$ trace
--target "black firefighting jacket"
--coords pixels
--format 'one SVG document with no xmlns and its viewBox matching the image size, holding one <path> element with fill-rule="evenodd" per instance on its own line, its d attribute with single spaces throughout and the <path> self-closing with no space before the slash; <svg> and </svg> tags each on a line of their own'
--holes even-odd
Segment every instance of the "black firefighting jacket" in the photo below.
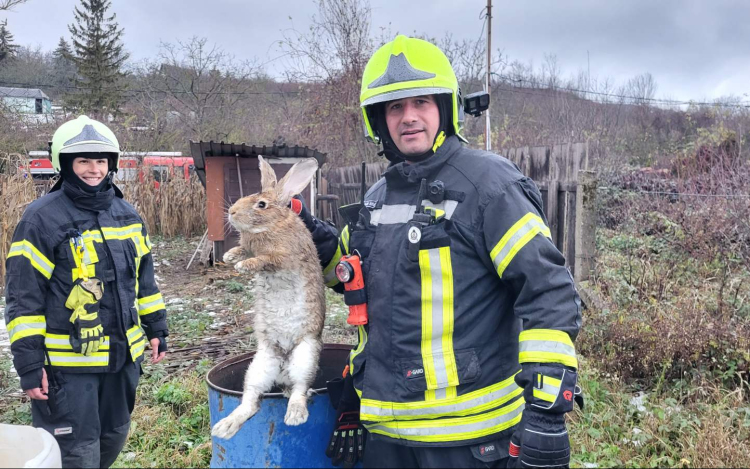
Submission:
<svg viewBox="0 0 750 469">
<path fill-rule="evenodd" d="M 341 290 L 333 270 L 341 255 L 357 251 L 363 258 L 369 324 L 359 327 L 359 344 L 350 356 L 350 369 L 361 400 L 361 418 L 370 432 L 410 446 L 443 446 L 471 444 L 507 436 L 520 421 L 524 405 L 523 390 L 513 381 L 523 363 L 549 363 L 578 368 L 573 342 L 581 325 L 580 301 L 562 255 L 551 241 L 538 187 L 506 159 L 491 153 L 464 148 L 456 137 L 449 138 L 430 159 L 414 164 L 401 163 L 391 166 L 367 194 L 357 223 L 342 230 L 338 249 L 324 270 L 327 286 Z M 420 202 L 435 215 L 433 221 L 415 231 L 413 223 L 422 178 L 434 188 Z"/>
<path fill-rule="evenodd" d="M 25 212 L 15 231 L 6 264 L 6 302 L 5 317 L 15 367 L 20 376 L 40 368 L 45 364 L 45 347 L 54 370 L 73 373 L 117 372 L 128 360 L 140 364 L 148 338 L 168 336 L 164 302 L 155 281 L 151 245 L 144 223 L 133 207 L 122 199 L 122 194 L 115 188 L 117 195 L 107 209 L 97 212 L 79 208 L 63 190 L 53 192 L 32 203 Z M 96 277 L 103 281 L 104 291 L 100 304 L 99 315 L 104 329 L 105 341 L 99 351 L 89 356 L 74 352 L 70 340 L 72 329 L 70 318 L 72 311 L 64 306 L 79 272 L 80 263 L 72 241 L 79 233 L 84 242 L 84 261 L 90 277 Z"/>
</svg>

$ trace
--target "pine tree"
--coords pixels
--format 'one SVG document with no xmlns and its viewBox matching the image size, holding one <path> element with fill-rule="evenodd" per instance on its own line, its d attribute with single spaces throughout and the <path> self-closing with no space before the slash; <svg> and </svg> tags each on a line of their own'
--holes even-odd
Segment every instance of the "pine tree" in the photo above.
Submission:
<svg viewBox="0 0 750 469">
<path fill-rule="evenodd" d="M 61 37 L 57 47 L 52 54 L 53 58 L 52 62 L 53 68 L 52 75 L 52 79 L 56 88 L 58 88 L 58 92 L 68 92 L 75 88 L 75 81 L 77 77 L 76 70 L 76 66 L 73 60 L 73 54 L 70 46 L 63 36 Z"/>
<path fill-rule="evenodd" d="M 129 56 L 123 49 L 122 37 L 124 30 L 118 27 L 114 13 L 108 17 L 104 17 L 110 7 L 110 0 L 81 0 L 81 8 L 75 7 L 75 24 L 69 25 L 69 30 L 72 35 L 73 48 L 71 57 L 78 70 L 78 77 L 75 82 L 78 92 L 68 97 L 69 101 L 80 107 L 83 111 L 96 115 L 115 114 L 122 102 L 123 77 L 122 66 Z"/>
<path fill-rule="evenodd" d="M 0 24 L 0 62 L 1 62 L 7 59 L 11 59 L 15 57 L 17 53 L 19 46 L 13 43 L 14 39 L 13 35 L 7 28 L 7 20 Z"/>
</svg>

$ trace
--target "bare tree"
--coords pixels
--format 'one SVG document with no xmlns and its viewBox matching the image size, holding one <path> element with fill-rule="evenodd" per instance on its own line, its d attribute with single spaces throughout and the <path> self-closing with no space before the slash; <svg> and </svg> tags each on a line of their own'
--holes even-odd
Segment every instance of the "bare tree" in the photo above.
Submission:
<svg viewBox="0 0 750 469">
<path fill-rule="evenodd" d="M 27 2 L 29 0 L 0 0 L 0 11 L 9 11 L 13 9 L 14 7 Z"/>
<path fill-rule="evenodd" d="M 206 140 L 210 139 L 223 140 L 228 139 L 237 122 L 235 118 L 242 103 L 252 95 L 256 84 L 253 79 L 258 75 L 258 69 L 248 62 L 239 62 L 215 45 L 209 45 L 206 38 L 193 37 L 188 41 L 175 44 L 162 43 L 158 63 L 147 64 L 142 72 L 146 79 L 146 88 L 137 99 L 149 103 L 149 109 L 155 110 L 153 104 L 163 101 L 168 111 L 167 118 L 176 119 L 190 130 L 190 138 Z"/>
</svg>

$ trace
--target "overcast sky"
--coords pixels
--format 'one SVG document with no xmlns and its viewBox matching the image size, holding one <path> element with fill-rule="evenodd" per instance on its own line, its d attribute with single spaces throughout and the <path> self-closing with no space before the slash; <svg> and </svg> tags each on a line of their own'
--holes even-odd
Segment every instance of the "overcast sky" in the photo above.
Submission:
<svg viewBox="0 0 750 469">
<path fill-rule="evenodd" d="M 650 72 L 658 84 L 657 97 L 684 100 L 708 100 L 732 94 L 750 102 L 750 0 L 570 0 L 493 0 L 492 44 L 512 60 L 541 65 L 546 54 L 555 54 L 565 76 L 590 67 L 590 74 L 601 79 L 609 77 L 619 84 L 638 74 Z M 204 37 L 240 59 L 271 61 L 281 54 L 276 44 L 285 29 L 305 30 L 317 9 L 315 0 L 113 0 L 113 10 L 125 31 L 124 42 L 133 59 L 155 58 L 161 42 L 183 41 L 195 35 Z M 373 35 L 385 26 L 393 33 L 422 33 L 440 38 L 450 31 L 455 38 L 477 39 L 482 27 L 481 15 L 487 0 L 371 0 Z M 10 12 L 0 12 L 0 20 L 5 19 L 18 44 L 39 45 L 44 49 L 53 49 L 61 36 L 70 37 L 66 26 L 73 22 L 73 8 L 79 0 L 31 0 Z M 268 72 L 277 73 L 284 61 L 275 60 Z"/>
</svg>

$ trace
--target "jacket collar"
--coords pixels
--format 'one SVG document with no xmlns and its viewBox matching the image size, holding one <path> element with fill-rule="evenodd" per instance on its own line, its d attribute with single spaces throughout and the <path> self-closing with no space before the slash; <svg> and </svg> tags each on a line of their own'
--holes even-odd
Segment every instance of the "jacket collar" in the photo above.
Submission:
<svg viewBox="0 0 750 469">
<path fill-rule="evenodd" d="M 461 147 L 461 141 L 454 135 L 447 138 L 445 141 L 432 156 L 421 162 L 415 163 L 400 162 L 389 167 L 385 172 L 385 176 L 388 183 L 414 184 L 420 182 L 422 178 L 429 179 L 433 176 L 454 156 Z"/>
</svg>

